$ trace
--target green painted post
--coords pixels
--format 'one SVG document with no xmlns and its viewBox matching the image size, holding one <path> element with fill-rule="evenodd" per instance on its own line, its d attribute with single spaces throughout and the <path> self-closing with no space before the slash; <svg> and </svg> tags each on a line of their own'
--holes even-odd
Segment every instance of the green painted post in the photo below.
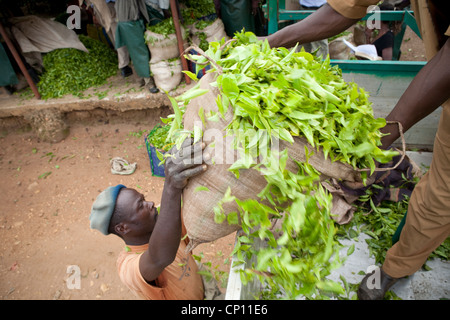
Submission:
<svg viewBox="0 0 450 320">
<path fill-rule="evenodd" d="M 268 0 L 267 5 L 267 9 L 268 29 L 268 34 L 276 33 L 275 32 L 279 30 L 278 29 L 278 9 L 279 11 L 278 5 L 278 1 L 276 0 Z"/>
</svg>

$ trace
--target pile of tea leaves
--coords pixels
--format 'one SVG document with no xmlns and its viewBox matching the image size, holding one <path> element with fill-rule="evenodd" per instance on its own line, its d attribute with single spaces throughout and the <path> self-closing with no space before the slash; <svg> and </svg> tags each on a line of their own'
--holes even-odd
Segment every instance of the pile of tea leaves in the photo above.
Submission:
<svg viewBox="0 0 450 320">
<path fill-rule="evenodd" d="M 82 35 L 78 37 L 88 50 L 88 53 L 77 49 L 71 48 L 56 49 L 44 55 L 43 58 L 44 71 L 37 86 L 43 100 L 44 99 L 59 98 L 69 94 L 78 95 L 88 88 L 105 84 L 108 78 L 117 74 L 118 69 L 116 52 L 100 41 Z"/>
<path fill-rule="evenodd" d="M 330 59 L 321 60 L 307 52 L 270 47 L 267 41 L 261 41 L 251 32 L 236 33 L 233 42 L 210 42 L 208 50 L 202 55 L 192 57 L 197 63 L 208 63 L 217 76 L 210 85 L 220 89 L 215 102 L 218 109 L 217 114 L 198 114 L 203 121 L 216 121 L 232 108 L 234 117 L 226 129 L 226 133 L 235 137 L 234 146 L 240 157 L 228 168 L 239 179 L 240 170 L 252 169 L 257 170 L 265 177 L 267 184 L 258 195 L 258 199 L 240 199 L 238 194 L 231 194 L 229 189 L 214 209 L 216 223 L 239 223 L 244 233 L 238 237 L 233 253 L 239 263 L 244 263 L 251 257 L 256 257 L 256 262 L 246 266 L 240 271 L 241 281 L 245 285 L 255 277 L 268 289 L 264 297 L 294 299 L 301 297 L 309 299 L 323 299 L 344 293 L 344 289 L 340 283 L 327 279 L 331 271 L 341 265 L 340 245 L 336 238 L 336 227 L 331 215 L 332 197 L 320 183 L 321 173 L 308 163 L 308 156 L 314 152 L 322 152 L 325 158 L 346 163 L 356 169 L 368 169 L 362 176 L 374 171 L 376 167 L 375 162 L 388 163 L 397 152 L 380 149 L 382 133 L 378 130 L 387 124 L 383 118 L 374 118 L 368 94 L 354 83 L 345 83 L 339 69 L 330 65 Z M 196 86 L 178 98 L 170 98 L 175 113 L 165 120 L 171 127 L 167 140 L 180 145 L 185 138 L 193 135 L 195 140 L 201 139 L 201 129 L 194 127 L 193 132 L 187 132 L 182 125 L 183 112 L 189 107 L 189 100 L 204 93 L 203 89 Z M 260 154 L 262 147 L 270 147 L 275 138 L 294 144 L 294 136 L 304 137 L 312 147 L 306 153 L 306 162 L 295 161 L 298 167 L 296 173 L 287 169 L 288 150 L 271 150 L 264 155 Z M 239 206 L 239 212 L 223 213 L 223 204 L 234 201 Z M 276 236 L 272 229 L 271 218 L 282 220 L 281 236 Z M 268 244 L 263 248 L 254 245 L 258 238 Z M 197 80 L 194 74 L 186 72 L 192 79 Z"/>
</svg>

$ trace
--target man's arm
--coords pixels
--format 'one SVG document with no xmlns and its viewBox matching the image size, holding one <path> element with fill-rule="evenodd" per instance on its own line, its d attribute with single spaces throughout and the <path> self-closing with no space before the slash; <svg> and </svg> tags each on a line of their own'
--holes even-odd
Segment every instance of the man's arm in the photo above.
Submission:
<svg viewBox="0 0 450 320">
<path fill-rule="evenodd" d="M 448 67 L 450 62 L 450 41 L 448 38 L 447 41 L 437 54 L 423 67 L 410 84 L 391 112 L 386 118 L 387 121 L 398 121 L 402 124 L 404 132 L 412 126 L 435 110 L 450 97 L 450 68 Z M 392 133 L 382 138 L 382 148 L 388 148 L 399 136 L 398 130 L 396 124 L 389 124 L 380 130 L 383 133 Z"/>
<path fill-rule="evenodd" d="M 295 46 L 296 42 L 302 44 L 325 39 L 338 34 L 344 31 L 357 22 L 360 19 L 353 19 L 345 17 L 335 10 L 327 3 L 306 18 L 292 25 L 286 27 L 267 37 L 270 47 L 285 47 L 287 48 Z"/>
<path fill-rule="evenodd" d="M 393 47 L 387 47 L 389 48 L 384 48 L 382 51 L 382 59 L 385 60 L 392 60 L 393 54 Z"/>
<path fill-rule="evenodd" d="M 149 282 L 155 280 L 166 267 L 174 261 L 181 239 L 181 198 L 183 189 L 186 185 L 189 178 L 198 175 L 206 170 L 206 164 L 197 164 L 202 162 L 202 150 L 204 146 L 199 143 L 192 145 L 190 139 L 186 139 L 180 150 L 177 150 L 175 146 L 169 153 L 176 158 L 168 157 L 165 163 L 165 173 L 166 179 L 164 184 L 160 212 L 156 223 L 150 238 L 148 251 L 144 252 L 140 260 L 140 271 L 145 280 Z"/>
</svg>

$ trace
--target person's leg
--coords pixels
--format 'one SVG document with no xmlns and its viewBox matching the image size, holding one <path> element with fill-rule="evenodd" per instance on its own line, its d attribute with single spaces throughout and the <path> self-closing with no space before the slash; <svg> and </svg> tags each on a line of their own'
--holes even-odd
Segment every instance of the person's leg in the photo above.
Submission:
<svg viewBox="0 0 450 320">
<path fill-rule="evenodd" d="M 437 135 L 435 139 L 432 163 L 429 170 L 414 189 L 409 205 L 406 220 L 398 242 L 388 251 L 382 269 L 392 277 L 399 278 L 412 274 L 422 267 L 428 257 L 450 234 L 450 118 L 450 100 L 444 104 Z"/>
<path fill-rule="evenodd" d="M 132 70 L 129 66 L 130 61 L 130 57 L 126 46 L 123 46 L 117 49 L 118 59 L 118 67 L 121 71 L 122 76 L 125 77 L 132 75 Z M 114 44 L 116 43 L 115 35 L 117 27 L 116 14 L 115 7 L 114 3 L 110 2 L 107 5 L 110 11 L 111 19 L 111 25 L 109 30 L 108 35 Z"/>
<path fill-rule="evenodd" d="M 429 170 L 419 182 L 413 191 L 408 208 L 408 212 L 405 223 L 400 235 L 399 241 L 394 244 L 392 248 L 388 250 L 385 261 L 379 274 L 381 278 L 381 288 L 374 288 L 368 283 L 374 275 L 368 274 L 362 281 L 358 291 L 358 298 L 363 299 L 382 299 L 387 291 L 397 279 L 410 275 L 420 269 L 430 255 L 450 234 L 450 115 L 450 100 L 443 104 L 443 110 L 435 140 L 433 152 L 433 159 Z"/>
<path fill-rule="evenodd" d="M 127 49 L 125 46 L 117 49 L 118 59 L 118 66 L 121 71 L 122 76 L 125 77 L 132 75 L 132 70 L 129 66 L 130 60 L 129 54 Z"/>
<path fill-rule="evenodd" d="M 144 87 L 150 91 L 152 93 L 158 93 L 159 91 L 159 90 L 156 86 L 154 80 L 152 76 L 151 76 L 147 78 L 143 78 L 144 83 Z"/>
</svg>

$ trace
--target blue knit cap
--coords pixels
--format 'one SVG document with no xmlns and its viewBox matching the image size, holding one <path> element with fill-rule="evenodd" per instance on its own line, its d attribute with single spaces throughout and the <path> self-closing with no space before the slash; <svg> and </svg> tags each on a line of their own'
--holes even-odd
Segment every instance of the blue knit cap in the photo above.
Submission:
<svg viewBox="0 0 450 320">
<path fill-rule="evenodd" d="M 99 194 L 96 199 L 92 206 L 90 217 L 90 228 L 98 230 L 105 235 L 109 235 L 109 231 L 108 231 L 111 218 L 114 211 L 117 197 L 119 193 L 122 188 L 127 188 L 123 185 L 119 184 L 119 185 L 113 187 L 109 187 Z"/>
</svg>

